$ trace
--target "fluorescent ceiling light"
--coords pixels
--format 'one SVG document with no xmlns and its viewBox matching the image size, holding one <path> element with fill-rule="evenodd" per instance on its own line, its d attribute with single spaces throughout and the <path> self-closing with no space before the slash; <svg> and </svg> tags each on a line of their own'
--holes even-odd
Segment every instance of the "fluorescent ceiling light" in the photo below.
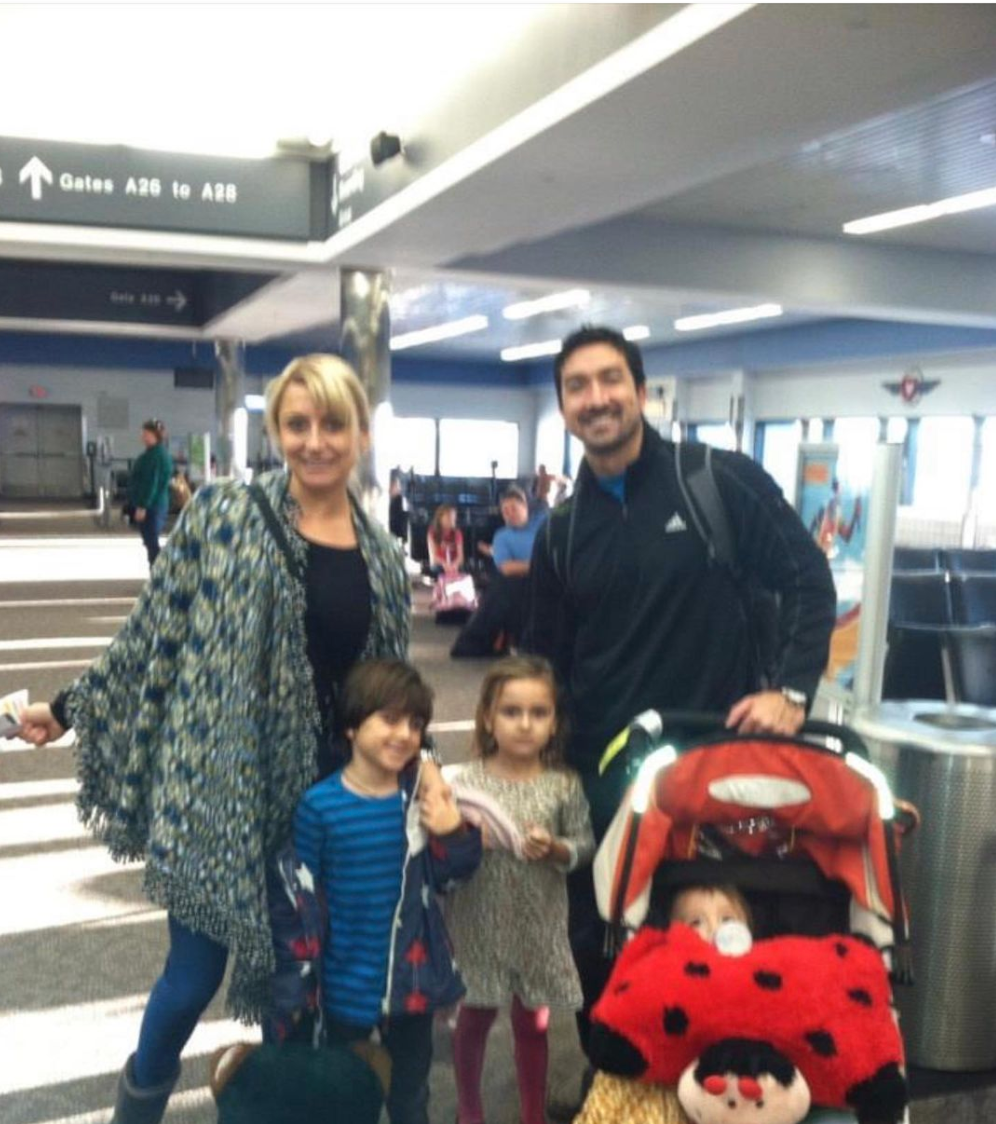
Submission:
<svg viewBox="0 0 996 1124">
<path fill-rule="evenodd" d="M 932 220 L 943 216 L 996 205 L 996 187 L 946 198 L 933 203 L 916 205 L 855 220 L 843 224 L 843 232 L 855 235 L 861 235 Z"/>
<path fill-rule="evenodd" d="M 401 334 L 390 339 L 390 351 L 397 351 L 447 339 L 482 330 L 488 327 L 489 321 L 485 315 L 476 315 L 428 328 Z"/>
<path fill-rule="evenodd" d="M 503 309 L 503 316 L 510 320 L 520 320 L 544 313 L 585 305 L 590 301 L 590 291 L 582 289 L 574 289 L 529 301 L 521 302 L 510 305 Z"/>
<path fill-rule="evenodd" d="M 527 345 L 505 348 L 500 353 L 500 357 L 503 361 L 512 362 L 558 354 L 561 349 L 561 340 L 557 339 Z"/>
<path fill-rule="evenodd" d="M 783 314 L 782 306 L 772 303 L 755 306 L 732 309 L 716 313 L 696 315 L 680 318 L 674 321 L 674 328 L 678 331 L 691 331 L 779 316 Z"/>
<path fill-rule="evenodd" d="M 645 325 L 635 325 L 625 328 L 623 331 L 624 338 L 629 341 L 635 341 L 649 338 L 651 333 L 649 327 Z"/>
</svg>

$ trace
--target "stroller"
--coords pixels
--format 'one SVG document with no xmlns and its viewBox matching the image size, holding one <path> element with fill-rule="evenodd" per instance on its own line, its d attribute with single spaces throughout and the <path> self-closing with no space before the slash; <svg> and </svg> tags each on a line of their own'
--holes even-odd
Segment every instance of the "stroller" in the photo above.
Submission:
<svg viewBox="0 0 996 1124">
<path fill-rule="evenodd" d="M 593 1012 L 592 1059 L 597 1069 L 677 1091 L 668 1115 L 617 1115 L 621 1124 L 635 1119 L 791 1123 L 805 1118 L 811 1104 L 848 1108 L 862 1122 L 899 1122 L 907 1104 L 902 1052 L 886 969 L 895 983 L 910 983 L 909 925 L 901 891 L 898 858 L 899 838 L 918 824 L 916 810 L 893 799 L 884 775 L 870 761 L 863 740 L 846 727 L 810 720 L 797 738 L 730 734 L 721 715 L 646 712 L 631 725 L 626 749 L 643 753 L 643 761 L 629 763 L 635 778 L 595 858 L 594 878 L 599 909 L 608 924 L 608 952 L 619 955 L 607 988 Z M 673 896 L 689 886 L 732 886 L 747 900 L 753 920 L 753 939 L 727 956 L 682 925 L 667 928 Z M 680 751 L 660 737 L 662 729 L 681 730 L 687 739 Z"/>
</svg>

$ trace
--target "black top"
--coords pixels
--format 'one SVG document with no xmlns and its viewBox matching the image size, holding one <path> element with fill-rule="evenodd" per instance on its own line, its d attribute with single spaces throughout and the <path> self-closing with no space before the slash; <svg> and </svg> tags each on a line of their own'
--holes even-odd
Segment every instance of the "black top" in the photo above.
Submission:
<svg viewBox="0 0 996 1124">
<path fill-rule="evenodd" d="M 307 654 L 313 670 L 320 711 L 325 723 L 348 672 L 364 649 L 371 622 L 370 587 L 366 565 L 358 548 L 336 548 L 309 541 L 306 575 L 306 628 Z M 332 737 L 343 732 L 326 726 L 323 731 L 320 771 L 323 775 L 329 770 L 330 759 L 322 757 L 328 750 Z"/>
<path fill-rule="evenodd" d="M 574 735 L 569 758 L 581 772 L 593 772 L 608 741 L 646 708 L 722 711 L 754 688 L 751 652 L 742 598 L 727 568 L 710 564 L 678 485 L 671 445 L 646 425 L 641 453 L 625 473 L 625 504 L 606 493 L 584 462 L 573 498 L 555 511 L 537 537 L 530 567 L 530 607 L 526 646 L 552 659 L 571 705 Z M 826 662 L 835 613 L 835 591 L 826 560 L 772 479 L 749 457 L 715 450 L 712 460 L 717 487 L 729 516 L 740 570 L 764 588 L 779 594 L 779 658 L 774 682 L 813 695 Z"/>
</svg>

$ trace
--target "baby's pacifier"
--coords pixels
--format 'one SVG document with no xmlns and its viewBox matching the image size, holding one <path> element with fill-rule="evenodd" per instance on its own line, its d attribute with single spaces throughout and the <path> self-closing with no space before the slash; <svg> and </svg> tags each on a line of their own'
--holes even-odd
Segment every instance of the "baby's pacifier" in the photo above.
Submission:
<svg viewBox="0 0 996 1124">
<path fill-rule="evenodd" d="M 744 922 L 732 919 L 721 922 L 716 931 L 713 943 L 721 954 L 729 956 L 743 956 L 752 949 L 753 940 L 750 930 Z"/>
</svg>

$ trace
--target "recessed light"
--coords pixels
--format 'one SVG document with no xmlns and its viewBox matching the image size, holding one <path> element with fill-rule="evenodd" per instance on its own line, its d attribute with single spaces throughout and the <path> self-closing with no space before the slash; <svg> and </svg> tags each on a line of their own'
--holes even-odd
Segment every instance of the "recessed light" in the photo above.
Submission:
<svg viewBox="0 0 996 1124">
<path fill-rule="evenodd" d="M 401 334 L 390 339 L 390 351 L 396 351 L 443 340 L 482 330 L 488 327 L 489 321 L 485 315 L 476 315 L 428 328 Z"/>
<path fill-rule="evenodd" d="M 929 204 L 920 204 L 870 216 L 843 224 L 843 232 L 854 235 L 862 235 L 933 220 L 944 216 L 996 205 L 996 187 L 946 198 Z"/>
<path fill-rule="evenodd" d="M 503 315 L 506 319 L 513 320 L 524 319 L 547 312 L 555 311 L 585 305 L 590 301 L 590 291 L 583 289 L 574 289 L 553 294 L 549 296 L 528 301 L 520 302 L 510 305 L 503 309 Z"/>
<path fill-rule="evenodd" d="M 649 338 L 651 333 L 649 327 L 645 325 L 634 325 L 624 329 L 622 334 L 627 341 L 635 341 Z"/>
<path fill-rule="evenodd" d="M 557 354 L 561 349 L 561 340 L 557 339 L 537 343 L 506 348 L 500 352 L 500 358 L 506 362 L 513 362 Z"/>
<path fill-rule="evenodd" d="M 768 303 L 755 306 L 737 308 L 709 314 L 696 315 L 680 318 L 674 321 L 674 328 L 678 331 L 691 331 L 779 316 L 783 314 L 783 307 L 774 303 Z"/>
</svg>

